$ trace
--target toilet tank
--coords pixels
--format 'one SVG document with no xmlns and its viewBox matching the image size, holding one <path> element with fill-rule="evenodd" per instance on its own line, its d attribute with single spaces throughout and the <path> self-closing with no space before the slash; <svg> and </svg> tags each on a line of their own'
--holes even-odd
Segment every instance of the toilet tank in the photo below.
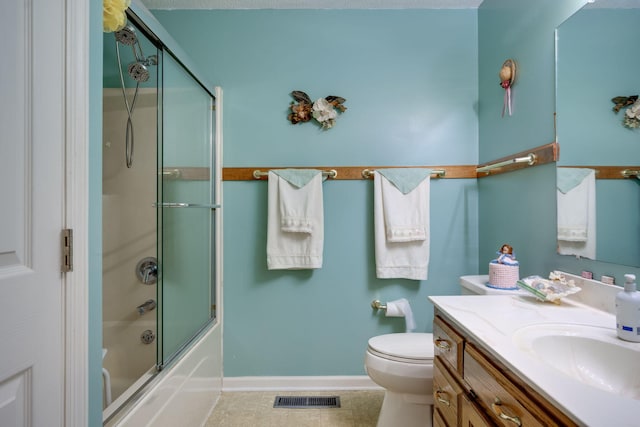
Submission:
<svg viewBox="0 0 640 427">
<path fill-rule="evenodd" d="M 489 275 L 469 275 L 460 277 L 461 293 L 463 295 L 483 295 L 488 294 L 495 295 L 504 294 L 502 295 L 517 294 L 526 294 L 526 291 L 519 288 L 514 290 L 507 290 L 491 288 L 485 285 L 487 284 L 489 279 Z"/>
</svg>

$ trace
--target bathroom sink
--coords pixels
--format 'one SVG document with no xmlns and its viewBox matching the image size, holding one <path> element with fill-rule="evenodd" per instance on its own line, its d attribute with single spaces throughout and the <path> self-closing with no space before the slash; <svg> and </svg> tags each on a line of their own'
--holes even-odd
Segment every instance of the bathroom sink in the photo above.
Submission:
<svg viewBox="0 0 640 427">
<path fill-rule="evenodd" d="M 615 329 L 577 324 L 557 323 L 527 326 L 516 331 L 513 335 L 513 341 L 519 349 L 524 351 L 534 358 L 552 367 L 558 371 L 584 384 L 618 395 L 640 400 L 640 343 L 630 343 L 617 338 Z"/>
</svg>

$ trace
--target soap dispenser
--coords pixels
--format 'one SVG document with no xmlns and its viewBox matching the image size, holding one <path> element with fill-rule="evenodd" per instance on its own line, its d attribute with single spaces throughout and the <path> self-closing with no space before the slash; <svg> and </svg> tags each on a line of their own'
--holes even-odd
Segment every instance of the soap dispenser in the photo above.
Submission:
<svg viewBox="0 0 640 427">
<path fill-rule="evenodd" d="M 616 322 L 617 336 L 621 339 L 634 342 L 640 342 L 640 292 L 637 291 L 637 286 L 635 281 L 636 276 L 632 274 L 626 274 L 625 277 L 624 291 L 619 292 L 616 297 Z"/>
</svg>

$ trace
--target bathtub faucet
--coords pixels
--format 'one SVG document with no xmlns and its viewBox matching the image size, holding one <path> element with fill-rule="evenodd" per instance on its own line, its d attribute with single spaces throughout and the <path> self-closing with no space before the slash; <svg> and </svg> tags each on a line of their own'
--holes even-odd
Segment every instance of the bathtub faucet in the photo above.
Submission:
<svg viewBox="0 0 640 427">
<path fill-rule="evenodd" d="M 158 274 L 158 265 L 156 257 L 146 257 L 139 261 L 136 266 L 135 271 L 138 278 L 143 284 L 148 285 L 152 285 L 157 282 Z"/>
<path fill-rule="evenodd" d="M 149 311 L 153 310 L 156 308 L 156 304 L 155 300 L 151 299 L 149 299 L 144 303 L 136 307 L 137 311 L 138 311 L 139 315 L 142 315 Z"/>
</svg>

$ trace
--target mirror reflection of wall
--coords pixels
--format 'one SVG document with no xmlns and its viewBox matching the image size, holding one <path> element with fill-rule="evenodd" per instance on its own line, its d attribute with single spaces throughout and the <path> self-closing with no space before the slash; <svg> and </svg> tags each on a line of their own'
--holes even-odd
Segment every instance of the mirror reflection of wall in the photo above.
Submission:
<svg viewBox="0 0 640 427">
<path fill-rule="evenodd" d="M 618 96 L 640 95 L 640 56 L 635 53 L 634 40 L 640 40 L 640 0 L 600 0 L 584 7 L 561 25 L 557 32 L 557 131 L 560 148 L 559 166 L 631 166 L 640 164 L 640 129 L 629 129 L 623 125 L 625 108 L 616 114 L 613 110 L 614 104 L 611 99 Z M 631 266 L 640 266 L 640 179 L 627 179 L 597 179 L 595 191 L 596 206 L 595 215 L 597 226 L 595 260 Z"/>
</svg>

